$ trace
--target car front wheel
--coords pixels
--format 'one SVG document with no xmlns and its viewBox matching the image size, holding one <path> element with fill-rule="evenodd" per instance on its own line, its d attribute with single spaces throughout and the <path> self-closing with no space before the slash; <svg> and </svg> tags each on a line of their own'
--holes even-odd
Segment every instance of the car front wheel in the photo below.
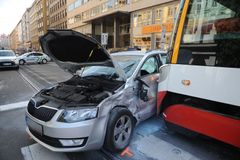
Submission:
<svg viewBox="0 0 240 160">
<path fill-rule="evenodd" d="M 25 62 L 22 58 L 20 61 L 19 59 L 19 64 L 22 65 L 26 64 L 25 63 Z"/>
<path fill-rule="evenodd" d="M 122 150 L 126 148 L 129 145 L 131 137 L 133 132 L 134 124 L 134 120 L 130 111 L 125 108 L 116 108 L 112 110 L 108 123 L 107 131 L 105 141 L 105 148 L 113 152 L 117 152 Z"/>
</svg>

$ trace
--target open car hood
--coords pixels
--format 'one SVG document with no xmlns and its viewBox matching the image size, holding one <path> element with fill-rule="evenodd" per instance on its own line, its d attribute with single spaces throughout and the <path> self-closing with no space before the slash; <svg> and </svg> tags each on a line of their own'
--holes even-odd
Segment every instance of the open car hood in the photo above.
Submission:
<svg viewBox="0 0 240 160">
<path fill-rule="evenodd" d="M 62 68 L 73 74 L 78 70 L 85 66 L 107 66 L 115 68 L 117 74 L 122 78 L 126 80 L 124 72 L 117 64 L 113 62 L 107 50 L 103 47 L 101 45 L 98 41 L 93 38 L 87 36 L 78 32 L 71 30 L 49 30 L 45 35 L 40 38 L 40 43 L 44 53 L 48 55 Z"/>
</svg>

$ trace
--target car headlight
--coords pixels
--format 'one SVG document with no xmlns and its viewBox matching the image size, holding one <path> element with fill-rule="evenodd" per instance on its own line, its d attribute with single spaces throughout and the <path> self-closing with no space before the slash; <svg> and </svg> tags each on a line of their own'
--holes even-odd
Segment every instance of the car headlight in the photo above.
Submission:
<svg viewBox="0 0 240 160">
<path fill-rule="evenodd" d="M 14 64 L 19 64 L 19 63 L 18 59 L 16 59 L 12 60 L 16 63 Z"/>
<path fill-rule="evenodd" d="M 89 120 L 97 117 L 98 109 L 99 108 L 81 108 L 77 109 L 67 109 L 63 111 L 63 113 L 58 120 L 61 122 L 65 122 L 70 123 L 78 122 L 86 120 Z"/>
</svg>

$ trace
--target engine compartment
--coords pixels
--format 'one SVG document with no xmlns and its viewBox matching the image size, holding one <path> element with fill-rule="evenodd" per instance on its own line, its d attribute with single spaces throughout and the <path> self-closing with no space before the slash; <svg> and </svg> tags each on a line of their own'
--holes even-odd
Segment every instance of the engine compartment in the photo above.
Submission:
<svg viewBox="0 0 240 160">
<path fill-rule="evenodd" d="M 46 98 L 53 98 L 58 100 L 62 100 L 69 103 L 88 104 L 99 104 L 101 101 L 115 93 L 113 92 L 125 83 L 122 81 L 112 80 L 100 77 L 88 77 L 84 78 L 77 76 L 73 76 L 72 78 L 65 82 L 59 83 L 57 86 L 42 92 L 41 95 Z"/>
</svg>

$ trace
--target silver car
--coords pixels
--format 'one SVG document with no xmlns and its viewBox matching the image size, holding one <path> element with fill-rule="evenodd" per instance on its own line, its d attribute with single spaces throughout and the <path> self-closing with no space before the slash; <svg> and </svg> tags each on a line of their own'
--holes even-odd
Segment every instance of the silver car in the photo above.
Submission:
<svg viewBox="0 0 240 160">
<path fill-rule="evenodd" d="M 15 53 L 11 50 L 0 50 L 0 68 L 11 68 L 19 70 L 17 69 L 19 69 L 18 62 L 16 59 L 16 57 Z"/>
<path fill-rule="evenodd" d="M 40 39 L 43 50 L 62 68 L 74 74 L 73 78 L 49 88 L 44 89 L 31 98 L 27 108 L 26 115 L 27 132 L 33 139 L 45 147 L 53 151 L 62 152 L 69 152 L 99 149 L 103 146 L 113 152 L 121 150 L 128 146 L 135 126 L 140 122 L 150 117 L 156 113 L 156 105 L 158 70 L 161 65 L 160 53 L 148 53 L 136 51 L 116 53 L 110 56 L 106 50 L 94 39 L 77 32 L 70 30 L 51 30 Z"/>
<path fill-rule="evenodd" d="M 17 59 L 20 65 L 23 65 L 29 63 L 34 63 L 45 64 L 51 60 L 46 54 L 39 52 L 30 52 L 26 53 L 17 57 Z"/>
</svg>

